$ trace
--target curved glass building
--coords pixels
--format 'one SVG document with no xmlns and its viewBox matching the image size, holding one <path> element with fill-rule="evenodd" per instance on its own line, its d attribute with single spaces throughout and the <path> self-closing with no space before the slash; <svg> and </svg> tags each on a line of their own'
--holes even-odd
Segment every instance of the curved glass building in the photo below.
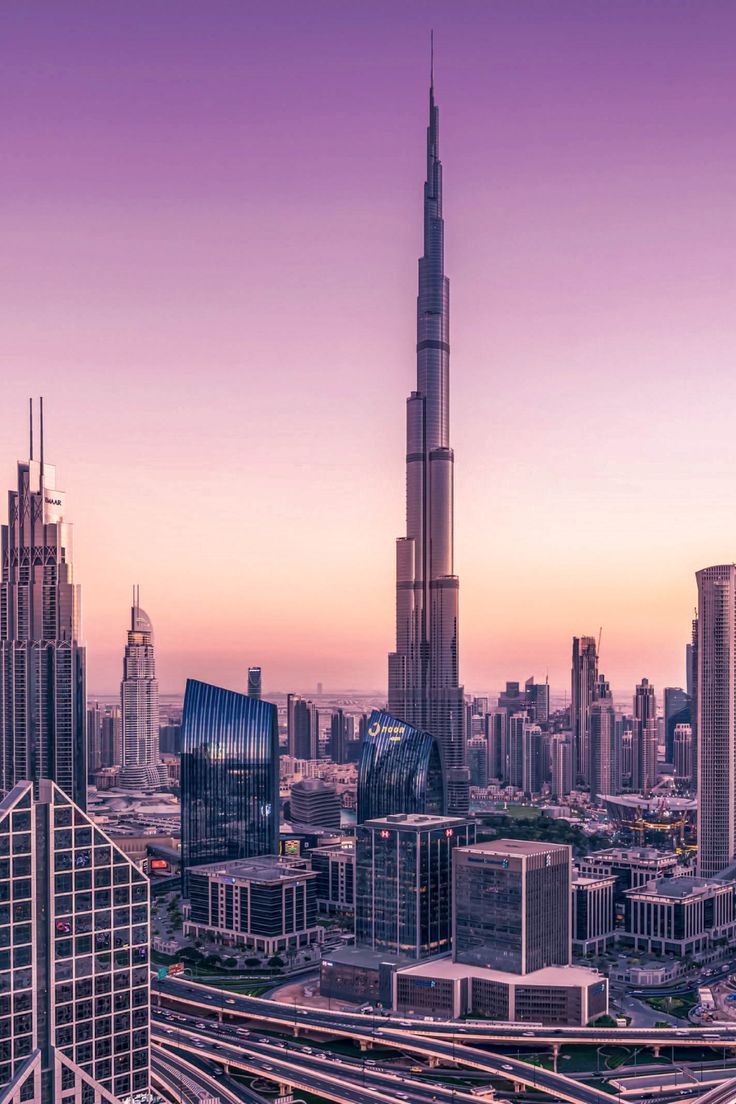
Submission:
<svg viewBox="0 0 736 1104">
<path fill-rule="evenodd" d="M 384 711 L 374 710 L 367 725 L 365 737 L 362 745 L 358 776 L 358 823 L 394 814 L 419 814 L 442 815 L 445 811 L 445 790 L 443 765 L 439 741 L 430 733 L 415 728 Z"/>
<path fill-rule="evenodd" d="M 182 860 L 186 888 L 186 870 L 195 865 L 245 858 L 277 852 L 279 799 L 278 721 L 276 707 L 272 704 L 190 678 L 186 686 L 182 724 L 181 790 Z"/>
</svg>

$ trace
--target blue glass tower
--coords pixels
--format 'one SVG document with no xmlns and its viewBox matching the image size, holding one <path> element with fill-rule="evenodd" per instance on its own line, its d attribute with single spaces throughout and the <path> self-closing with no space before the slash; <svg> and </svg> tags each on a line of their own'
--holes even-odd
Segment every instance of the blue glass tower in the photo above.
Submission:
<svg viewBox="0 0 736 1104">
<path fill-rule="evenodd" d="M 276 707 L 272 704 L 195 680 L 189 679 L 186 686 L 182 725 L 181 790 L 182 814 L 182 865 L 185 872 L 192 866 L 277 852 L 279 796 L 278 724 Z"/>
<path fill-rule="evenodd" d="M 442 815 L 445 810 L 445 795 L 443 764 L 439 741 L 428 732 L 419 730 L 383 711 L 374 710 L 369 720 L 361 751 L 358 776 L 358 823 L 395 814 L 419 814 Z"/>
</svg>

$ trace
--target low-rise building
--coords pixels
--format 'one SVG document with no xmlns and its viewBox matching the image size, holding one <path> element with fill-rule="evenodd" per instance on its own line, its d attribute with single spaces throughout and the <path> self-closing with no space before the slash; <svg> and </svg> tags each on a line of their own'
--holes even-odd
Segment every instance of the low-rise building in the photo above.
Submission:
<svg viewBox="0 0 736 1104">
<path fill-rule="evenodd" d="M 467 1014 L 485 1016 L 495 1020 L 542 1023 L 546 1025 L 583 1026 L 608 1012 L 608 987 L 606 978 L 591 969 L 572 966 L 553 966 L 523 974 L 518 974 L 466 965 L 447 957 L 398 969 L 393 976 L 394 1008 L 401 1012 L 455 1018 Z"/>
<path fill-rule="evenodd" d="M 224 945 L 251 948 L 269 955 L 295 950 L 324 940 L 324 929 L 317 922 L 316 886 L 317 876 L 304 860 L 290 860 L 270 855 L 255 858 L 190 867 L 190 905 L 188 918 L 184 921 L 184 934 L 193 938 L 207 938 Z"/>
<path fill-rule="evenodd" d="M 616 880 L 614 876 L 593 877 L 576 874 L 572 881 L 572 943 L 574 955 L 603 954 L 613 942 L 615 937 L 614 910 L 613 892 Z"/>
<path fill-rule="evenodd" d="M 656 954 L 672 954 L 679 957 L 700 955 L 712 948 L 714 944 L 732 942 L 736 933 L 736 922 L 734 918 L 734 882 L 717 881 L 688 876 L 681 876 L 654 881 L 626 892 L 624 940 L 638 950 Z"/>
</svg>

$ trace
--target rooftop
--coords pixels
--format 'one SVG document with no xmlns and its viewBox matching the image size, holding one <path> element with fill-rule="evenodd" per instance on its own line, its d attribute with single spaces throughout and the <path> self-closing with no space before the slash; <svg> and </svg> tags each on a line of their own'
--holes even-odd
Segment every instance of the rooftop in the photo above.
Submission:
<svg viewBox="0 0 736 1104">
<path fill-rule="evenodd" d="M 589 985 L 605 979 L 598 971 L 586 967 L 574 966 L 552 966 L 524 974 L 518 974 L 455 962 L 448 956 L 427 961 L 414 966 L 409 966 L 401 969 L 402 974 L 444 979 L 478 978 L 484 980 L 544 987 Z"/>
<path fill-rule="evenodd" d="M 589 853 L 583 861 L 614 860 L 619 861 L 623 860 L 641 862 L 666 862 L 674 864 L 677 860 L 676 852 L 666 852 L 653 848 L 618 848 L 612 847 Z"/>
<path fill-rule="evenodd" d="M 569 854 L 570 850 L 569 845 L 535 841 L 508 839 L 501 839 L 466 846 L 460 850 L 467 852 L 490 854 L 498 854 L 508 856 L 533 856 L 564 852 Z"/>
<path fill-rule="evenodd" d="M 690 876 L 680 876 L 654 880 L 639 888 L 627 891 L 626 895 L 632 897 L 643 896 L 679 900 L 687 898 L 699 896 L 725 887 L 729 883 Z"/>
<path fill-rule="evenodd" d="M 443 828 L 464 826 L 469 823 L 468 818 L 453 816 L 443 816 L 424 814 L 395 814 L 366 821 L 365 826 L 385 828 Z"/>
<path fill-rule="evenodd" d="M 305 860 L 285 858 L 274 855 L 266 855 L 257 857 L 201 865 L 190 868 L 190 873 L 208 876 L 221 876 L 234 882 L 243 881 L 276 882 L 297 879 L 316 878 L 317 874 L 310 870 Z"/>
</svg>

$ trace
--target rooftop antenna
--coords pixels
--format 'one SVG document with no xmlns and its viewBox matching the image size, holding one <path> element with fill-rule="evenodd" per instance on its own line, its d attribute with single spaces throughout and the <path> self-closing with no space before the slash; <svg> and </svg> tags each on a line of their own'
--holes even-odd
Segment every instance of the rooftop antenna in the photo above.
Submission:
<svg viewBox="0 0 736 1104">
<path fill-rule="evenodd" d="M 44 426 L 43 403 L 43 397 L 39 397 L 40 411 L 40 481 L 39 485 L 41 490 L 43 489 L 44 471 Z"/>
<path fill-rule="evenodd" d="M 430 85 L 432 92 L 434 89 L 434 32 L 431 28 L 430 35 Z"/>
<path fill-rule="evenodd" d="M 33 402 L 32 397 L 29 400 L 29 419 L 30 441 L 30 454 L 29 459 L 33 462 Z"/>
</svg>

